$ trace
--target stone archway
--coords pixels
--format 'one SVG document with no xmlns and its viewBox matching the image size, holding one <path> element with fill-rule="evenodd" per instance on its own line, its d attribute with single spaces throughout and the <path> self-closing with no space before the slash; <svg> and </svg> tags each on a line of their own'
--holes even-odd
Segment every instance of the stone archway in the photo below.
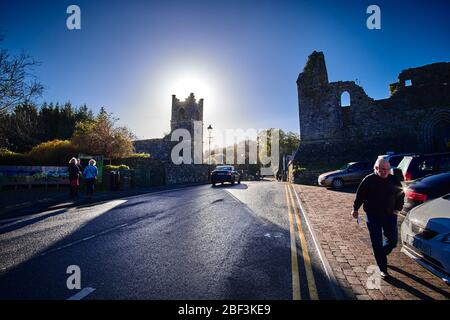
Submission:
<svg viewBox="0 0 450 320">
<path fill-rule="evenodd" d="M 422 125 L 421 131 L 422 135 L 422 147 L 421 149 L 426 152 L 441 152 L 450 151 L 450 110 L 442 110 L 434 113 L 425 119 Z"/>
</svg>

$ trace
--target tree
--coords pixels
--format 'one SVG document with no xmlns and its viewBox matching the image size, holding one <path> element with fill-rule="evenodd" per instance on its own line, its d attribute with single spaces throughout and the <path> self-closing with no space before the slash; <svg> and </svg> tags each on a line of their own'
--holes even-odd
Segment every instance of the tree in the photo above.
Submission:
<svg viewBox="0 0 450 320">
<path fill-rule="evenodd" d="M 86 105 L 76 108 L 72 107 L 71 102 L 67 102 L 62 106 L 52 104 L 43 103 L 39 109 L 32 104 L 24 104 L 16 106 L 11 112 L 3 114 L 0 118 L 0 147 L 8 148 L 13 151 L 23 152 L 28 151 L 34 146 L 42 142 L 54 140 L 68 140 L 72 137 L 77 122 L 91 121 L 95 118 L 91 110 L 88 109 Z"/>
<path fill-rule="evenodd" d="M 42 141 L 39 139 L 40 131 L 38 117 L 39 117 L 37 107 L 31 104 L 23 104 L 15 107 L 12 114 L 4 114 L 0 125 L 1 135 L 5 140 L 5 147 L 7 147 L 14 151 L 23 152 L 30 150 L 35 145 Z"/>
<path fill-rule="evenodd" d="M 18 105 L 23 104 L 28 104 L 33 98 L 41 95 L 43 88 L 42 84 L 38 82 L 33 74 L 33 69 L 40 64 L 30 56 L 24 53 L 16 56 L 12 56 L 7 49 L 2 48 L 0 51 L 0 114 L 3 114 L 11 110 Z M 0 43 L 4 40 L 0 37 Z"/>
<path fill-rule="evenodd" d="M 280 130 L 280 154 L 283 154 L 290 155 L 295 151 L 297 150 L 299 146 L 300 140 L 299 134 L 290 131 L 286 133 L 282 130 Z"/>
<path fill-rule="evenodd" d="M 94 155 L 102 155 L 108 158 L 113 159 L 121 158 L 129 156 L 133 154 L 134 149 L 132 140 L 136 137 L 125 127 L 116 127 L 115 125 L 118 119 L 114 118 L 111 113 L 107 113 L 103 107 L 100 112 L 94 120 L 90 120 L 78 123 L 76 126 L 72 141 L 76 146 L 85 152 Z"/>
</svg>

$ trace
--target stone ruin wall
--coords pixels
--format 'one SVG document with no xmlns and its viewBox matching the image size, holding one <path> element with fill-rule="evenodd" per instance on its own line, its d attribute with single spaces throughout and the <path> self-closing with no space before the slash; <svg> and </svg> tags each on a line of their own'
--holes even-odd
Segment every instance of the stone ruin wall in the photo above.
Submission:
<svg viewBox="0 0 450 320">
<path fill-rule="evenodd" d="M 299 76 L 297 81 L 299 105 L 300 135 L 301 141 L 294 162 L 305 165 L 316 163 L 340 163 L 352 161 L 374 161 L 377 155 L 390 151 L 401 152 L 434 152 L 431 144 L 433 125 L 443 121 L 450 125 L 450 63 L 438 63 L 402 71 L 399 75 L 399 81 L 391 85 L 391 95 L 388 99 L 375 100 L 369 97 L 361 86 L 352 81 L 329 82 L 323 52 L 314 52 L 310 56 L 303 72 Z M 350 94 L 350 106 L 341 108 L 341 94 L 346 91 Z M 404 86 L 406 80 L 412 80 L 412 86 Z"/>
</svg>

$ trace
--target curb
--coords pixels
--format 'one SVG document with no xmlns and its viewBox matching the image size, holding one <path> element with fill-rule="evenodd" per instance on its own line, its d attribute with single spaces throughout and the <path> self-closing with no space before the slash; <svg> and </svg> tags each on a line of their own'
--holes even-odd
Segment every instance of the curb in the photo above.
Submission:
<svg viewBox="0 0 450 320">
<path fill-rule="evenodd" d="M 329 281 L 330 286 L 337 301 L 338 300 L 345 300 L 344 296 L 340 287 L 337 281 L 333 271 L 321 247 L 317 242 L 317 238 L 314 231 L 309 222 L 306 212 L 303 207 L 300 199 L 297 192 L 294 187 L 290 182 L 289 184 L 291 185 L 297 200 L 299 206 L 300 212 L 303 216 L 305 220 L 308 229 L 310 233 L 320 259 L 324 268 L 326 274 Z"/>
</svg>

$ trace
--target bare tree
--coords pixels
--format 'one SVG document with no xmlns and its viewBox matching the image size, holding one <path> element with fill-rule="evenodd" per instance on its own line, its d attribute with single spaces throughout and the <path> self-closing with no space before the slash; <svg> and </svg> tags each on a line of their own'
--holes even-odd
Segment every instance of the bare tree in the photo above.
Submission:
<svg viewBox="0 0 450 320">
<path fill-rule="evenodd" d="M 0 115 L 5 113 L 20 104 L 29 103 L 33 98 L 42 95 L 43 87 L 33 74 L 33 69 L 40 64 L 30 56 L 23 52 L 19 55 L 15 56 L 11 55 L 7 49 L 2 48 L 0 51 Z M 0 34 L 0 44 L 3 39 Z"/>
</svg>

